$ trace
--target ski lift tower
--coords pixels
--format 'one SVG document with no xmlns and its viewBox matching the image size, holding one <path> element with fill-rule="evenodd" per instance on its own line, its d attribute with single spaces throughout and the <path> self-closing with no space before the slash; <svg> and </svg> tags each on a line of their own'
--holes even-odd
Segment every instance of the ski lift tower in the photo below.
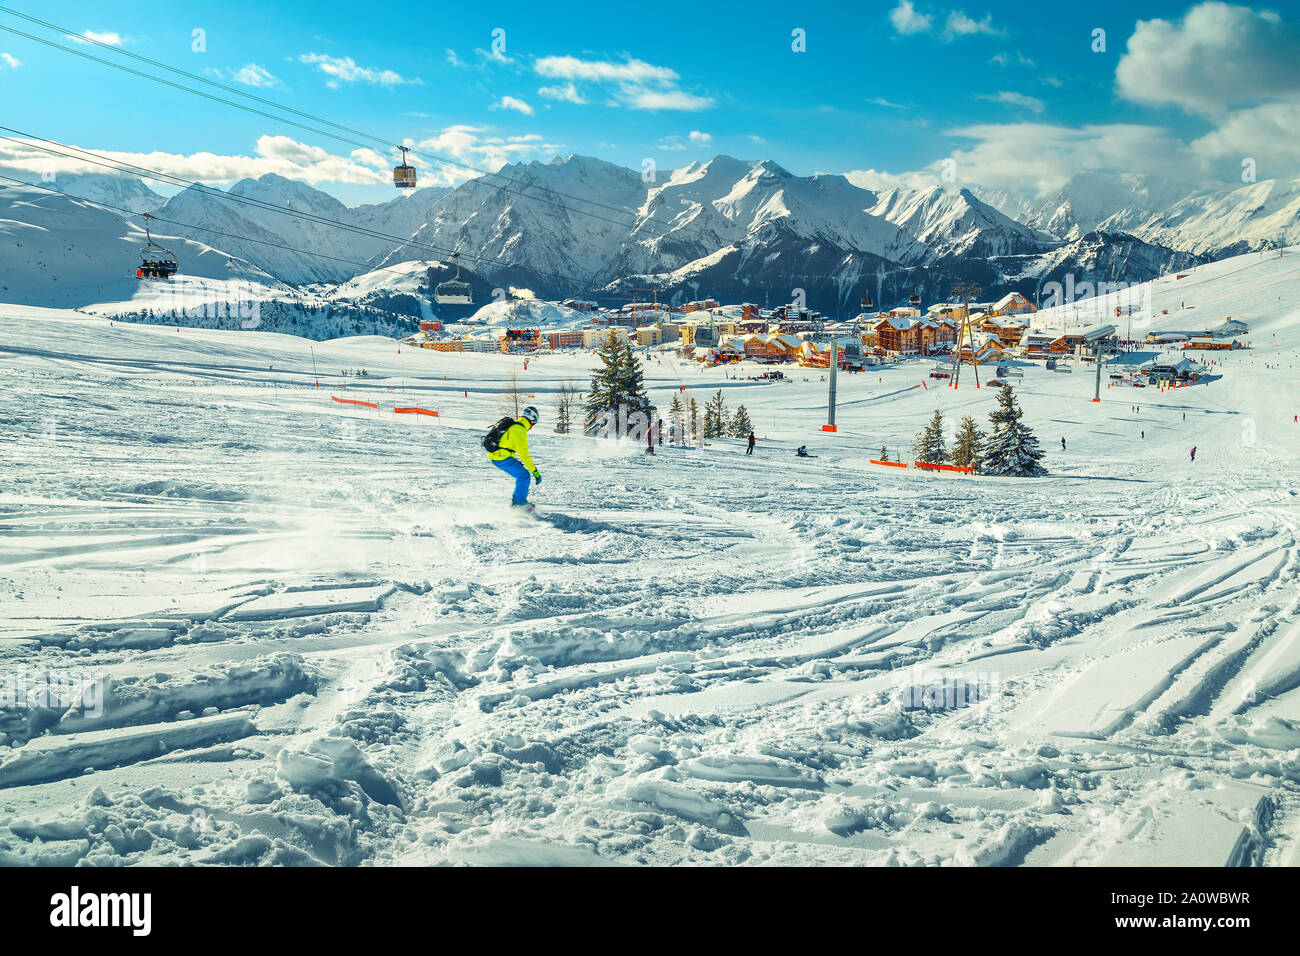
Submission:
<svg viewBox="0 0 1300 956">
<path fill-rule="evenodd" d="M 821 429 L 827 432 L 836 432 L 837 428 L 835 420 L 838 358 L 838 338 L 832 333 L 830 347 L 829 387 L 828 402 L 828 421 Z"/>
<path fill-rule="evenodd" d="M 827 423 L 823 426 L 822 430 L 828 432 L 838 432 L 835 419 L 837 399 L 838 343 L 838 333 L 832 332 L 830 339 L 830 356 Z M 874 307 L 873 298 L 868 294 L 864 294 L 860 301 L 860 307 L 864 312 Z M 856 336 L 860 326 L 860 319 L 856 319 L 852 331 Z"/>
<path fill-rule="evenodd" d="M 1096 367 L 1095 390 L 1092 402 L 1099 403 L 1100 399 L 1101 370 L 1103 362 L 1103 343 L 1099 340 L 1096 345 L 1094 351 L 1094 360 Z"/>
<path fill-rule="evenodd" d="M 975 377 L 976 389 L 980 387 L 976 357 L 976 349 L 970 319 L 970 299 L 980 294 L 981 288 L 978 284 L 962 283 L 953 286 L 953 295 L 961 297 L 963 305 L 962 323 L 958 330 L 954 351 L 953 374 L 951 384 L 954 389 L 958 388 L 961 364 L 961 345 L 964 333 L 971 350 L 971 363 Z"/>
</svg>

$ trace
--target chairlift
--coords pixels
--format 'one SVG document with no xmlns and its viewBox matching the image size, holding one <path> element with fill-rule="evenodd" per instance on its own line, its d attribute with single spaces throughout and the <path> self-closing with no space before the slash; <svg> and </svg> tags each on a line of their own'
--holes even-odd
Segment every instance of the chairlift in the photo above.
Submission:
<svg viewBox="0 0 1300 956">
<path fill-rule="evenodd" d="M 863 311 L 871 310 L 874 306 L 873 300 L 870 295 L 864 295 L 860 301 L 860 306 Z"/>
<path fill-rule="evenodd" d="M 137 279 L 168 279 L 178 271 L 178 263 L 175 255 L 169 250 L 155 243 L 151 236 L 150 222 L 155 218 L 146 212 L 143 216 L 145 223 L 147 245 L 141 249 L 142 262 L 136 273 Z"/>
<path fill-rule="evenodd" d="M 394 185 L 400 189 L 411 189 L 417 187 L 417 176 L 415 167 L 406 162 L 408 147 L 399 146 L 402 156 L 402 163 L 396 166 L 393 171 L 393 177 Z"/>
<path fill-rule="evenodd" d="M 919 293 L 914 293 L 909 298 L 909 304 L 914 307 L 919 307 L 921 303 L 922 299 Z"/>
<path fill-rule="evenodd" d="M 436 304 L 443 305 L 473 305 L 471 285 L 460 280 L 459 252 L 452 252 L 451 257 L 457 264 L 456 278 L 439 283 L 436 287 L 434 296 Z"/>
</svg>

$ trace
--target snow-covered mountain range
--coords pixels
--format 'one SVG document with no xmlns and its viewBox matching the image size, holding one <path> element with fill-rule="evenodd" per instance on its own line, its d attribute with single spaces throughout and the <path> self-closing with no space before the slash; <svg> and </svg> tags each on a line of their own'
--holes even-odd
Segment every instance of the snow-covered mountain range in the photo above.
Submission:
<svg viewBox="0 0 1300 956">
<path fill-rule="evenodd" d="M 486 300 L 494 288 L 525 288 L 542 298 L 625 296 L 653 284 L 667 301 L 705 296 L 775 305 L 802 296 L 810 306 L 841 314 L 855 308 L 862 294 L 888 306 L 917 290 L 928 300 L 948 297 L 956 282 L 978 282 L 989 296 L 1015 289 L 1029 293 L 1067 273 L 1082 281 L 1135 282 L 1211 259 L 1300 240 L 1300 181 L 1267 181 L 1221 191 L 1194 190 L 1154 176 L 1081 174 L 1049 194 L 1034 196 L 972 188 L 866 189 L 839 175 L 796 176 L 775 163 L 720 156 L 652 177 L 592 157 L 568 156 L 548 162 L 520 163 L 452 188 L 430 186 L 379 204 L 348 207 L 324 191 L 274 175 L 237 182 L 226 191 L 194 186 L 166 200 L 137 180 L 100 175 L 60 176 L 54 188 L 100 205 L 0 181 L 0 266 L 7 278 L 0 300 L 77 306 L 130 299 L 140 212 L 152 212 L 187 274 L 242 279 L 340 301 L 399 302 L 402 315 L 427 313 L 429 266 L 438 280 L 449 274 L 448 253 L 459 250 L 462 274 Z"/>
</svg>

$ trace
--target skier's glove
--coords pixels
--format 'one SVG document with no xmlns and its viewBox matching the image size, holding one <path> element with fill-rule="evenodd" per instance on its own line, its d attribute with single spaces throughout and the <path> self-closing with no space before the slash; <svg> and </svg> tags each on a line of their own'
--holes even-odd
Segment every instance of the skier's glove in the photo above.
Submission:
<svg viewBox="0 0 1300 956">
<path fill-rule="evenodd" d="M 536 483 L 540 485 L 542 478 L 540 472 L 536 470 L 532 471 L 532 476 Z"/>
</svg>

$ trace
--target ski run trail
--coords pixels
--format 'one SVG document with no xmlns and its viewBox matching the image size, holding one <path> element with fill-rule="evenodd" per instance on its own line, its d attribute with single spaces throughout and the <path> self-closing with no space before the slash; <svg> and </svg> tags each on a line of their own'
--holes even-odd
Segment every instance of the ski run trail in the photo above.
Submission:
<svg viewBox="0 0 1300 956">
<path fill-rule="evenodd" d="M 722 386 L 729 409 L 745 404 L 759 438 L 752 458 L 737 439 L 644 455 L 640 446 L 552 434 L 556 388 L 566 380 L 585 390 L 591 354 L 534 357 L 432 353 L 371 336 L 314 344 L 288 335 L 123 324 L 85 313 L 0 305 L 0 676 L 0 864 L 507 864 L 1300 865 L 1300 467 L 1300 257 L 1243 256 L 1156 281 L 1157 328 L 1204 328 L 1234 314 L 1249 322 L 1249 350 L 1212 354 L 1213 375 L 1177 391 L 1106 384 L 1096 405 L 1091 368 L 1056 373 L 1026 362 L 1017 392 L 1051 475 L 1033 480 L 974 477 L 871 466 L 883 444 L 896 458 L 938 406 L 952 427 L 967 413 L 986 427 L 997 389 L 942 388 L 921 359 L 839 378 L 839 434 L 824 434 L 826 386 L 818 370 L 786 369 L 790 383 L 749 381 L 761 368 L 707 369 L 655 352 L 645 377 L 662 411 L 684 384 L 701 406 Z M 544 418 L 530 440 L 543 479 L 531 518 L 506 508 L 510 484 L 479 447 L 513 371 Z M 331 396 L 376 402 L 378 410 L 333 402 Z M 419 404 L 440 417 L 392 413 Z"/>
</svg>

